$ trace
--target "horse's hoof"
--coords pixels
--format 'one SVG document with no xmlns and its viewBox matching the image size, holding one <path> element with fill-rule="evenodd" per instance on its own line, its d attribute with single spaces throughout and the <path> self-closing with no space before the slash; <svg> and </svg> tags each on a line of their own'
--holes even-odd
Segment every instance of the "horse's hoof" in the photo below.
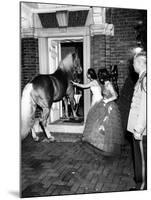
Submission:
<svg viewBox="0 0 151 200">
<path fill-rule="evenodd" d="M 38 136 L 32 139 L 35 140 L 33 141 L 38 142 L 39 141 L 39 137 Z"/>
<path fill-rule="evenodd" d="M 55 137 L 53 136 L 49 137 L 51 138 L 47 138 L 52 142 L 56 141 L 55 140 Z"/>
<path fill-rule="evenodd" d="M 67 116 L 66 113 L 63 117 L 63 119 L 69 119 L 70 118 L 68 114 Z"/>
<path fill-rule="evenodd" d="M 47 143 L 49 142 L 47 138 L 46 138 L 42 140 L 42 142 Z"/>
<path fill-rule="evenodd" d="M 42 140 L 42 142 L 48 143 L 56 141 L 55 140 L 55 138 L 53 137 L 49 138 L 46 138 Z"/>
</svg>

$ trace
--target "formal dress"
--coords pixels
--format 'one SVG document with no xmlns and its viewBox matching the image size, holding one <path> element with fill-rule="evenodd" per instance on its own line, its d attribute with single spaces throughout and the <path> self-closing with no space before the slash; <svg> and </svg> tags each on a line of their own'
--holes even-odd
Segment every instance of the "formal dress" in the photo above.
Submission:
<svg viewBox="0 0 151 200">
<path fill-rule="evenodd" d="M 96 103 L 103 99 L 101 86 L 100 85 L 96 80 L 94 80 L 92 86 L 90 88 L 92 95 L 92 99 L 91 108 L 94 104 L 95 106 L 95 102 Z"/>
<path fill-rule="evenodd" d="M 105 104 L 101 98 L 99 101 L 92 102 L 92 105 L 88 113 L 84 130 L 83 137 L 83 141 L 85 141 L 89 143 L 99 149 L 103 151 L 107 155 L 120 154 L 121 148 L 121 144 L 123 143 L 124 139 L 121 123 L 121 118 L 119 110 L 117 105 L 114 101 L 108 102 L 110 103 Z M 102 91 L 103 97 L 107 99 L 111 97 L 111 93 L 108 87 L 104 86 Z M 97 96 L 96 92 L 100 92 L 101 91 L 93 88 L 92 89 L 93 93 L 96 97 Z M 111 84 L 110 81 L 109 84 Z"/>
</svg>

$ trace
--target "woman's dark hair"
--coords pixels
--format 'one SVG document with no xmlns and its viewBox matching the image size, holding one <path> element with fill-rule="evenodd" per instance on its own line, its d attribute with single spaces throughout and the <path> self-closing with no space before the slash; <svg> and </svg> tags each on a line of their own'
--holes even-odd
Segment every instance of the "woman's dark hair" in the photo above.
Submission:
<svg viewBox="0 0 151 200">
<path fill-rule="evenodd" d="M 99 69 L 98 72 L 98 78 L 101 83 L 102 79 L 104 81 L 110 80 L 110 75 L 107 69 L 105 68 L 101 69 Z"/>
<path fill-rule="evenodd" d="M 90 68 L 89 70 L 88 68 L 87 74 L 89 74 L 90 75 L 92 79 L 97 79 L 97 77 L 96 73 L 94 69 Z"/>
</svg>

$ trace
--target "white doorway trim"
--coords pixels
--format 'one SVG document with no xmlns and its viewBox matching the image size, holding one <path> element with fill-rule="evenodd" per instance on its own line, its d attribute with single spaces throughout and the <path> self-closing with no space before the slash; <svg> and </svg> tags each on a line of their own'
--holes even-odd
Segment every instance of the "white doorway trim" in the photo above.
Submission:
<svg viewBox="0 0 151 200">
<path fill-rule="evenodd" d="M 60 32 L 57 28 L 57 31 L 50 29 L 52 30 L 47 30 L 41 29 L 40 32 L 37 32 L 39 43 L 42 43 L 42 45 L 39 45 L 39 51 L 40 69 L 40 73 L 48 73 L 49 69 L 48 64 L 48 38 L 50 38 L 53 40 L 61 40 L 59 41 L 68 40 L 79 40 L 83 42 L 83 69 L 84 83 L 88 82 L 87 76 L 86 76 L 88 68 L 90 68 L 90 62 L 91 58 L 90 57 L 91 53 L 90 50 L 91 48 L 90 31 L 88 27 L 79 27 L 77 28 L 69 28 L 64 32 Z M 84 91 L 84 122 L 82 125 L 78 124 L 66 125 L 49 124 L 48 127 L 51 132 L 55 132 L 76 133 L 83 133 L 83 131 L 88 111 L 90 107 L 90 90 L 88 89 Z"/>
</svg>

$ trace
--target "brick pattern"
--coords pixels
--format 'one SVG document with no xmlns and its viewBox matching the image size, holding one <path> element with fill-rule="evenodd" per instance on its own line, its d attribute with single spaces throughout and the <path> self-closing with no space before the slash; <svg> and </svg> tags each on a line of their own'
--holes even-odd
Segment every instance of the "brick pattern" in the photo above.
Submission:
<svg viewBox="0 0 151 200">
<path fill-rule="evenodd" d="M 121 89 L 125 81 L 128 74 L 128 61 L 130 57 L 131 52 L 130 51 L 132 48 L 136 46 L 136 37 L 134 27 L 138 19 L 139 13 L 139 11 L 137 10 L 125 9 L 112 9 L 112 21 L 115 27 L 115 36 L 111 38 L 111 60 L 113 65 L 116 64 L 118 65 L 119 73 L 119 77 L 118 82 L 120 89 Z"/>
<path fill-rule="evenodd" d="M 100 151 L 96 149 L 88 144 L 80 142 L 78 136 L 77 141 L 74 135 L 73 139 L 75 140 L 68 142 L 67 140 L 63 140 L 64 134 L 57 135 L 53 135 L 57 138 L 55 143 L 42 143 L 43 135 L 40 134 L 40 138 L 41 138 L 39 143 L 34 142 L 31 138 L 31 136 L 27 137 L 22 144 L 21 161 L 21 197 L 33 197 L 48 196 L 61 195 L 94 193 L 126 191 L 134 185 L 133 176 L 133 170 L 131 154 L 131 150 L 129 144 L 125 144 L 122 149 L 122 154 L 118 157 L 105 157 L 101 155 Z"/>
<path fill-rule="evenodd" d="M 97 72 L 99 68 L 107 67 L 108 70 L 110 65 L 117 65 L 119 74 L 118 81 L 118 85 L 121 93 L 121 91 L 123 86 L 128 75 L 128 62 L 132 55 L 131 54 L 131 49 L 135 47 L 136 45 L 136 35 L 134 27 L 137 24 L 138 20 L 141 20 L 143 16 L 142 13 L 144 13 L 143 10 L 128 9 L 114 8 L 108 8 L 106 14 L 106 22 L 108 23 L 112 23 L 114 26 L 114 36 L 112 36 L 98 35 L 91 38 L 91 46 L 92 44 L 91 53 L 91 66 L 96 69 Z"/>
<path fill-rule="evenodd" d="M 21 89 L 23 89 L 23 88 L 28 81 L 32 79 L 35 75 L 39 73 L 39 66 L 38 49 L 38 39 L 32 38 L 22 38 L 21 41 Z"/>
<path fill-rule="evenodd" d="M 96 71 L 100 68 L 104 68 L 106 65 L 106 57 L 105 42 L 105 35 L 96 35 L 98 36 L 91 37 L 91 65 Z"/>
<path fill-rule="evenodd" d="M 25 85 L 35 76 L 39 73 L 39 63 L 38 46 L 38 39 L 32 38 L 22 38 L 21 41 L 21 91 L 22 91 Z M 40 117 L 41 110 L 38 107 L 36 110 L 36 117 Z"/>
</svg>

